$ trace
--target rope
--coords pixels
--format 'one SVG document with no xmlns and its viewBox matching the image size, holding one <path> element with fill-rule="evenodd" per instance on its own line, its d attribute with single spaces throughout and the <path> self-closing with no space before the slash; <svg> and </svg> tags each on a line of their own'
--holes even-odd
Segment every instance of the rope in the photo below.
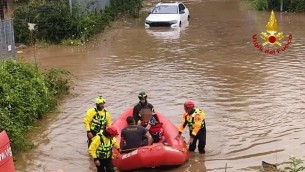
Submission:
<svg viewBox="0 0 305 172">
<path fill-rule="evenodd" d="M 136 148 L 126 149 L 122 150 L 119 154 L 116 154 L 114 158 L 118 158 L 120 156 L 118 155 L 125 152 L 125 151 L 129 153 L 131 153 L 128 151 L 133 151 L 138 149 L 141 150 L 145 149 L 152 150 L 153 148 L 162 146 L 171 147 L 171 148 L 179 151 L 183 153 L 184 153 L 188 150 L 187 148 L 189 147 L 182 148 L 182 150 L 174 147 L 171 146 L 173 145 L 153 145 L 155 146 L 143 147 Z"/>
</svg>

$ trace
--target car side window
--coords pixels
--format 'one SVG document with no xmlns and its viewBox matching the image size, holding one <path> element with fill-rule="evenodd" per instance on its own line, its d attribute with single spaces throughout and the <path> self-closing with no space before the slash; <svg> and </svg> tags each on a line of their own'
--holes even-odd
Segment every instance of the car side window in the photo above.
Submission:
<svg viewBox="0 0 305 172">
<path fill-rule="evenodd" d="M 185 10 L 185 6 L 183 4 L 179 4 L 179 14 L 180 12 L 180 11 Z"/>
</svg>

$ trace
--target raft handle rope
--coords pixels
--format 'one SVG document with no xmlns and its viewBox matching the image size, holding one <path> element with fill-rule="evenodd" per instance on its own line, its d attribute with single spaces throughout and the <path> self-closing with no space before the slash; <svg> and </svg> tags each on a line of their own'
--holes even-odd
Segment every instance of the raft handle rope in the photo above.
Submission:
<svg viewBox="0 0 305 172">
<path fill-rule="evenodd" d="M 180 149 L 173 147 L 171 146 L 173 145 L 156 145 L 152 146 L 146 147 L 133 148 L 129 149 L 125 149 L 119 153 L 115 155 L 114 156 L 113 154 L 114 158 L 118 158 L 119 156 L 119 154 L 124 153 L 126 150 L 129 154 L 130 152 L 128 151 L 133 151 L 139 149 L 137 150 L 142 150 L 142 152 L 146 152 L 144 151 L 147 150 L 147 149 L 151 151 L 153 148 L 158 147 L 163 147 L 161 146 L 167 147 L 171 147 L 171 149 L 177 150 L 183 153 L 187 152 L 188 148 L 187 150 L 188 147 L 187 147 Z"/>
</svg>

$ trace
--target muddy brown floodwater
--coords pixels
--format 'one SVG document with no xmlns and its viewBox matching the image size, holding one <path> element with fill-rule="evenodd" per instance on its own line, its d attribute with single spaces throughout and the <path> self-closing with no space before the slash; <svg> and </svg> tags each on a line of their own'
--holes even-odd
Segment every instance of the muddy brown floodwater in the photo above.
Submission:
<svg viewBox="0 0 305 172">
<path fill-rule="evenodd" d="M 193 172 L 215 171 L 223 172 L 227 163 L 227 172 L 246 171 L 258 171 L 262 160 L 272 163 L 278 163 L 287 162 L 290 155 L 304 159 L 305 141 L 305 90 L 305 66 L 305 14 L 276 13 L 279 29 L 286 36 L 291 33 L 293 37 L 292 44 L 285 52 L 274 55 L 266 55 L 253 47 L 252 35 L 263 33 L 271 12 L 258 12 L 250 8 L 245 2 L 237 0 L 194 0 L 184 2 L 189 7 L 191 14 L 190 22 L 178 29 L 144 29 L 145 15 L 139 19 L 129 19 L 118 24 L 106 33 L 98 35 L 85 45 L 78 47 L 51 47 L 36 50 L 35 55 L 40 66 L 44 68 L 57 67 L 67 69 L 77 77 L 72 95 L 65 98 L 50 117 L 41 122 L 39 131 L 33 134 L 36 149 L 19 155 L 16 164 L 18 172 L 42 172 L 61 169 L 67 172 L 82 172 L 95 171 L 95 167 L 87 152 L 85 131 L 82 120 L 87 109 L 94 105 L 94 99 L 101 94 L 107 99 L 107 108 L 115 119 L 127 108 L 138 102 L 137 93 L 143 90 L 147 91 L 149 95 L 148 100 L 155 106 L 156 110 L 164 114 L 175 124 L 179 125 L 184 101 L 192 98 L 206 114 L 207 132 L 206 154 L 202 156 L 196 153 L 192 154 L 190 160 L 179 168 L 168 170 L 180 172 L 188 171 Z M 27 49 L 21 56 L 26 59 L 33 59 L 34 54 L 33 49 Z M 188 139 L 187 132 L 183 135 Z"/>
</svg>

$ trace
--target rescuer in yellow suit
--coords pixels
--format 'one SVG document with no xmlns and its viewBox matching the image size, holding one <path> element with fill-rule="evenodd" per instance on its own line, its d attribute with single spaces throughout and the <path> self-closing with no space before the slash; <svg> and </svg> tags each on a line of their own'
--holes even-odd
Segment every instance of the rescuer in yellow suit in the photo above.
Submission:
<svg viewBox="0 0 305 172">
<path fill-rule="evenodd" d="M 204 112 L 199 109 L 200 108 L 195 108 L 195 104 L 193 101 L 189 100 L 184 103 L 184 105 L 185 113 L 184 111 L 182 122 L 179 128 L 179 132 L 176 138 L 180 138 L 181 135 L 186 125 L 188 125 L 190 138 L 189 143 L 189 151 L 194 151 L 196 148 L 197 140 L 199 141 L 198 148 L 200 154 L 205 154 L 206 136 L 205 116 Z"/>
<path fill-rule="evenodd" d="M 95 164 L 97 168 L 97 172 L 114 172 L 114 169 L 112 161 L 112 147 L 120 151 L 120 148 L 115 137 L 118 135 L 118 130 L 114 127 L 108 127 L 104 130 L 101 130 L 94 138 L 93 136 L 92 142 L 89 147 L 89 153 L 93 159 Z"/>
<path fill-rule="evenodd" d="M 111 126 L 111 116 L 109 112 L 104 108 L 106 101 L 102 96 L 98 96 L 100 97 L 96 98 L 95 103 L 96 107 L 94 108 L 90 108 L 87 112 L 84 119 L 84 124 L 87 132 L 88 142 L 88 148 L 93 138 L 93 137 L 102 130 L 103 130 L 107 127 Z"/>
</svg>

